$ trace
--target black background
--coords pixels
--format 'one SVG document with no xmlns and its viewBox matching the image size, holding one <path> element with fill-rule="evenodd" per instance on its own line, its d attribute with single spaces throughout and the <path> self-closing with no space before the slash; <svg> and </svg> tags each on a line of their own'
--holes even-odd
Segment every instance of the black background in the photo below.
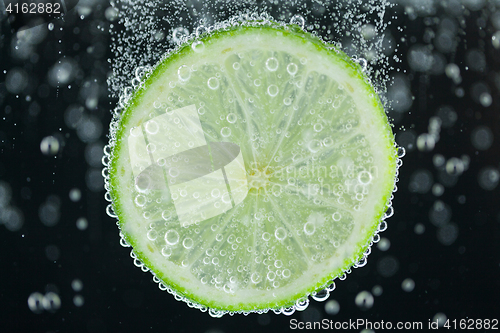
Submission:
<svg viewBox="0 0 500 333">
<path fill-rule="evenodd" d="M 118 100 L 108 97 L 106 78 L 109 73 L 110 39 L 105 11 L 110 5 L 104 2 L 92 2 L 92 12 L 82 19 L 76 10 L 69 12 L 64 21 L 57 20 L 42 42 L 34 45 L 35 58 L 22 59 L 14 56 L 11 44 L 16 35 L 6 20 L 2 20 L 0 66 L 0 179 L 13 191 L 10 205 L 21 210 L 25 222 L 19 231 L 10 231 L 0 225 L 0 332 L 250 332 L 255 331 L 284 332 L 290 330 L 290 319 L 317 321 L 326 318 L 338 322 L 363 318 L 373 321 L 422 321 L 424 326 L 440 312 L 450 319 L 500 319 L 500 231 L 499 188 L 485 190 L 478 184 L 478 174 L 485 165 L 499 168 L 500 100 L 498 80 L 500 73 L 500 50 L 493 48 L 491 37 L 495 30 L 489 18 L 494 12 L 486 8 L 465 13 L 463 31 L 456 52 L 446 59 L 465 68 L 467 49 L 474 47 L 483 51 L 487 65 L 482 71 L 462 70 L 463 83 L 456 85 L 446 76 L 412 71 L 405 58 L 411 45 L 423 43 L 424 30 L 431 25 L 424 15 L 411 19 L 401 10 L 391 26 L 404 25 L 406 38 L 399 48 L 404 60 L 400 65 L 410 79 L 414 100 L 410 110 L 401 114 L 392 112 L 397 140 L 403 127 L 418 134 L 426 132 L 429 120 L 445 104 L 453 107 L 458 117 L 452 128 L 442 128 L 441 139 L 432 152 L 424 152 L 410 148 L 404 158 L 394 202 L 395 215 L 388 220 L 388 229 L 380 235 L 391 242 L 387 252 L 374 247 L 365 267 L 354 270 L 345 281 L 337 281 L 337 289 L 329 296 L 340 303 L 340 312 L 335 316 L 326 314 L 324 304 L 312 300 L 307 310 L 288 317 L 272 313 L 228 316 L 217 319 L 174 300 L 172 296 L 159 290 L 149 274 L 133 266 L 128 249 L 121 247 L 115 221 L 107 216 L 102 181 L 93 179 L 90 173 L 101 168 L 89 164 L 84 155 L 87 145 L 65 121 L 64 114 L 69 105 L 86 103 L 79 87 L 89 81 L 97 83 L 98 106 L 85 111 L 100 122 L 103 128 L 101 134 L 93 143 L 104 145 L 111 112 Z M 430 191 L 419 193 L 411 191 L 410 182 L 415 170 L 430 170 L 435 183 L 440 181 L 440 171 L 433 166 L 432 157 L 437 153 L 450 157 L 468 155 L 471 161 L 468 169 L 438 198 Z M 429 221 L 429 211 L 437 199 L 449 204 L 452 214 L 451 221 L 458 226 L 458 238 L 450 245 L 443 245 L 437 238 L 438 228 Z M 77 61 L 79 69 L 71 83 L 72 88 L 50 86 L 46 70 L 64 55 Z M 61 307 L 53 312 L 32 313 L 26 303 L 30 294 L 36 292 L 56 291 L 61 300 Z M 478 125 L 487 125 L 495 135 L 492 146 L 487 151 L 479 151 L 471 144 L 471 132 Z M 5 86 L 6 74 L 13 68 L 24 68 L 29 81 L 21 93 L 10 93 Z M 39 208 L 48 200 L 59 202 L 60 216 L 56 225 L 49 227 L 40 222 Z M 383 287 L 383 294 L 374 297 L 374 306 L 363 311 L 353 301 L 361 290 L 371 290 L 376 285 Z M 484 107 L 471 97 L 471 86 L 478 81 L 485 82 L 491 89 L 492 105 Z M 60 139 L 61 147 L 55 156 L 44 155 L 40 150 L 40 141 L 50 134 Z M 397 261 L 399 270 L 389 277 L 383 277 L 376 266 L 387 256 Z M 415 280 L 415 289 L 410 292 L 403 291 L 401 284 L 406 277 Z M 78 217 L 86 217 L 89 223 L 87 230 L 79 230 L 75 224 Z M 81 199 L 74 203 L 68 196 L 72 188 L 81 189 Z M 48 260 L 47 246 L 55 246 L 59 252 L 56 260 Z M 83 289 L 77 293 L 70 286 L 74 278 L 83 281 Z M 72 302 L 76 294 L 84 296 L 84 303 L 80 308 Z M 425 225 L 425 232 L 419 236 L 414 230 L 416 223 Z M 455 93 L 458 86 L 464 88 L 465 96 L 459 99 Z M 438 18 L 445 14 L 438 10 L 432 17 Z M 98 29 L 98 25 L 105 27 L 104 32 Z"/>
</svg>

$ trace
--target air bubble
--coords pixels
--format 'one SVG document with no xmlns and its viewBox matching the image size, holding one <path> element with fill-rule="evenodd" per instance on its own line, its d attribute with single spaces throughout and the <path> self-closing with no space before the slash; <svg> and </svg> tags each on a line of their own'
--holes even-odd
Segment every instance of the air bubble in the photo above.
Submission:
<svg viewBox="0 0 500 333">
<path fill-rule="evenodd" d="M 231 129 L 227 127 L 223 127 L 221 130 L 221 135 L 224 137 L 229 137 L 231 134 Z"/>
<path fill-rule="evenodd" d="M 196 53 L 200 53 L 204 51 L 205 47 L 204 43 L 201 41 L 195 41 L 191 46 L 191 47 Z"/>
<path fill-rule="evenodd" d="M 184 248 L 189 249 L 193 247 L 194 243 L 192 239 L 188 237 L 183 240 L 182 244 Z"/>
<path fill-rule="evenodd" d="M 339 212 L 335 212 L 334 214 L 333 212 L 332 219 L 335 221 L 340 221 L 341 217 L 342 217 L 340 213 Z"/>
<path fill-rule="evenodd" d="M 182 81 L 187 81 L 190 79 L 191 75 L 191 70 L 188 66 L 184 65 L 183 65 L 179 67 L 177 72 L 178 74 L 179 79 Z"/>
<path fill-rule="evenodd" d="M 335 300 L 329 300 L 329 301 L 325 303 L 325 312 L 330 315 L 336 315 L 340 311 L 340 307 L 339 303 Z"/>
<path fill-rule="evenodd" d="M 168 172 L 170 176 L 174 178 L 178 176 L 180 173 L 178 169 L 174 167 L 173 167 L 171 168 L 170 168 Z"/>
<path fill-rule="evenodd" d="M 289 63 L 287 66 L 287 72 L 291 75 L 295 75 L 298 71 L 298 66 L 294 63 Z"/>
<path fill-rule="evenodd" d="M 409 292 L 413 291 L 415 287 L 415 283 L 413 279 L 409 278 L 405 278 L 407 279 L 403 280 L 401 286 L 404 291 Z"/>
<path fill-rule="evenodd" d="M 298 14 L 295 14 L 290 20 L 290 24 L 298 25 L 301 29 L 304 29 L 305 24 L 305 20 L 304 17 Z"/>
<path fill-rule="evenodd" d="M 276 85 L 272 84 L 273 85 L 269 85 L 267 89 L 268 94 L 272 97 L 278 96 L 276 95 L 279 93 L 279 89 Z"/>
<path fill-rule="evenodd" d="M 481 188 L 485 190 L 491 191 L 495 189 L 498 185 L 500 178 L 500 173 L 498 169 L 488 166 L 481 169 L 478 175 L 478 182 Z"/>
<path fill-rule="evenodd" d="M 307 222 L 306 224 L 305 222 L 303 229 L 306 235 L 313 235 L 315 231 L 315 226 L 313 222 Z"/>
<path fill-rule="evenodd" d="M 59 152 L 60 146 L 59 141 L 53 136 L 48 136 L 44 138 L 43 138 L 40 144 L 40 148 L 41 152 L 45 155 L 55 155 Z"/>
<path fill-rule="evenodd" d="M 275 230 L 275 237 L 280 241 L 284 240 L 286 237 L 286 232 L 284 228 L 280 227 Z"/>
<path fill-rule="evenodd" d="M 373 305 L 374 304 L 374 300 L 373 296 L 370 292 L 366 291 L 360 291 L 362 292 L 358 293 L 355 299 L 355 304 L 362 310 L 366 310 L 370 309 Z"/>
<path fill-rule="evenodd" d="M 235 123 L 237 121 L 237 117 L 236 114 L 232 113 L 229 113 L 226 118 L 229 123 Z"/>
<path fill-rule="evenodd" d="M 189 34 L 189 32 L 186 28 L 182 27 L 178 27 L 173 30 L 173 32 L 172 37 L 174 42 L 178 44 L 183 43 L 186 38 Z"/>
<path fill-rule="evenodd" d="M 418 135 L 417 142 L 417 148 L 421 151 L 430 151 L 434 149 L 436 141 L 434 136 L 430 134 L 426 133 L 425 133 Z"/>
<path fill-rule="evenodd" d="M 315 132 L 321 132 L 323 128 L 323 125 L 319 123 L 318 123 L 314 125 L 313 128 Z"/>
<path fill-rule="evenodd" d="M 267 59 L 265 65 L 268 70 L 272 72 L 276 71 L 278 69 L 279 65 L 279 63 L 277 59 L 273 57 L 271 57 Z"/>
<path fill-rule="evenodd" d="M 309 150 L 313 153 L 315 153 L 319 151 L 321 147 L 321 142 L 318 140 L 314 139 L 309 142 L 307 146 Z"/>
<path fill-rule="evenodd" d="M 219 81 L 216 77 L 212 77 L 208 79 L 207 83 L 209 88 L 213 90 L 217 89 L 219 86 Z"/>
<path fill-rule="evenodd" d="M 486 150 L 490 148 L 493 142 L 493 134 L 490 128 L 486 126 L 479 126 L 475 128 L 474 128 L 471 135 L 471 140 L 474 147 L 479 150 Z"/>
<path fill-rule="evenodd" d="M 179 240 L 179 233 L 176 231 L 172 229 L 170 229 L 165 233 L 165 237 L 164 237 L 167 244 L 172 246 L 173 245 L 177 244 Z"/>
<path fill-rule="evenodd" d="M 234 70 L 239 70 L 241 67 L 240 63 L 238 62 L 234 62 L 232 66 Z"/>
<path fill-rule="evenodd" d="M 456 176 L 457 176 L 461 175 L 464 171 L 464 165 L 461 159 L 454 157 L 448 160 L 446 164 L 446 172 L 451 175 Z"/>
</svg>

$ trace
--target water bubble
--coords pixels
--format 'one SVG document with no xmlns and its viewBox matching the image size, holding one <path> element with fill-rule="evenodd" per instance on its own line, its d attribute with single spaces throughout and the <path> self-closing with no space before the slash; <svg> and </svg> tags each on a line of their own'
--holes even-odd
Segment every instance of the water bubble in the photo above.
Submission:
<svg viewBox="0 0 500 333">
<path fill-rule="evenodd" d="M 174 178 L 178 176 L 180 173 L 180 172 L 177 168 L 173 167 L 168 170 L 170 171 L 168 171 L 170 176 Z"/>
<path fill-rule="evenodd" d="M 165 257 L 170 257 L 172 253 L 172 249 L 169 247 L 163 247 L 161 251 L 161 254 Z"/>
<path fill-rule="evenodd" d="M 23 214 L 21 210 L 15 207 L 11 206 L 2 207 L 0 202 L 0 224 L 4 224 L 7 230 L 14 232 L 20 230 L 24 223 L 24 218 Z"/>
<path fill-rule="evenodd" d="M 286 237 L 286 230 L 284 228 L 280 227 L 275 230 L 275 237 L 280 241 L 284 240 Z"/>
<path fill-rule="evenodd" d="M 256 284 L 260 282 L 261 281 L 261 277 L 259 273 L 256 272 L 252 273 L 251 278 L 250 276 L 252 283 Z"/>
<path fill-rule="evenodd" d="M 315 132 L 321 132 L 323 128 L 323 125 L 319 123 L 318 123 L 314 125 L 313 128 Z"/>
<path fill-rule="evenodd" d="M 500 49 L 500 31 L 496 31 L 492 36 L 492 44 L 495 49 Z"/>
<path fill-rule="evenodd" d="M 73 302 L 75 306 L 80 307 L 84 305 L 84 297 L 80 295 L 75 295 L 73 298 Z"/>
<path fill-rule="evenodd" d="M 42 204 L 39 209 L 39 218 L 43 224 L 49 227 L 55 226 L 59 222 L 60 214 L 60 206 L 59 201 L 57 197 L 49 197 L 47 201 Z"/>
<path fill-rule="evenodd" d="M 481 188 L 485 190 L 491 191 L 495 189 L 498 185 L 500 178 L 500 173 L 498 169 L 488 166 L 483 168 L 479 171 L 478 178 L 478 182 Z"/>
<path fill-rule="evenodd" d="M 434 149 L 436 141 L 434 136 L 430 134 L 426 133 L 423 133 L 418 136 L 417 141 L 417 148 L 421 151 L 430 151 Z"/>
<path fill-rule="evenodd" d="M 28 300 L 28 306 L 31 311 L 36 314 L 42 313 L 44 309 L 43 304 L 43 300 L 44 296 L 40 293 L 38 292 L 34 292 L 29 295 Z"/>
<path fill-rule="evenodd" d="M 315 226 L 313 222 L 307 222 L 306 224 L 305 222 L 303 229 L 306 235 L 313 235 L 315 231 Z"/>
<path fill-rule="evenodd" d="M 435 314 L 432 320 L 433 322 L 437 322 L 438 323 L 438 327 L 443 327 L 445 324 L 447 320 L 447 318 L 445 314 L 440 312 Z"/>
<path fill-rule="evenodd" d="M 254 85 L 258 87 L 259 86 L 261 85 L 261 80 L 259 79 L 255 79 L 254 81 Z"/>
<path fill-rule="evenodd" d="M 234 70 L 239 70 L 241 67 L 240 63 L 238 62 L 234 62 L 232 66 Z"/>
<path fill-rule="evenodd" d="M 86 218 L 82 217 L 81 217 L 77 219 L 76 224 L 77 228 L 80 230 L 86 230 L 88 226 L 88 220 Z"/>
<path fill-rule="evenodd" d="M 287 66 L 287 72 L 291 75 L 295 75 L 298 71 L 298 66 L 294 63 L 289 63 Z"/>
<path fill-rule="evenodd" d="M 217 189 L 213 189 L 211 192 L 211 196 L 214 198 L 218 198 L 220 195 L 220 190 L 216 188 Z"/>
<path fill-rule="evenodd" d="M 480 104 L 485 107 L 489 107 L 492 103 L 492 96 L 487 92 L 483 92 L 479 97 Z"/>
<path fill-rule="evenodd" d="M 277 59 L 273 57 L 271 57 L 267 59 L 265 65 L 268 70 L 272 72 L 276 71 L 278 69 L 279 65 L 279 63 Z"/>
<path fill-rule="evenodd" d="M 236 114 L 232 113 L 229 113 L 226 118 L 229 123 L 235 123 L 237 121 L 237 117 Z"/>
<path fill-rule="evenodd" d="M 207 32 L 208 30 L 205 26 L 201 25 L 199 26 L 195 29 L 195 33 L 197 37 L 198 37 L 203 34 Z"/>
<path fill-rule="evenodd" d="M 176 231 L 172 229 L 171 229 L 166 232 L 164 237 L 167 244 L 172 246 L 173 245 L 177 244 L 179 240 L 179 233 Z"/>
<path fill-rule="evenodd" d="M 372 178 L 373 178 L 371 173 L 367 171 L 361 171 L 358 175 L 358 181 L 363 185 L 368 185 L 370 182 L 371 184 Z"/>
<path fill-rule="evenodd" d="M 305 24 L 305 20 L 304 17 L 298 14 L 295 14 L 290 20 L 290 24 L 294 24 L 299 26 L 302 29 L 304 29 Z"/>
<path fill-rule="evenodd" d="M 432 194 L 436 196 L 440 196 L 443 195 L 444 191 L 444 186 L 438 183 L 435 183 L 432 187 Z"/>
<path fill-rule="evenodd" d="M 191 46 L 191 47 L 196 53 L 200 53 L 204 51 L 205 47 L 205 44 L 201 41 L 195 41 Z"/>
<path fill-rule="evenodd" d="M 182 242 L 184 248 L 189 249 L 193 247 L 194 243 L 194 241 L 190 238 L 188 237 L 183 240 L 183 244 Z"/>
<path fill-rule="evenodd" d="M 441 227 L 437 230 L 437 237 L 440 242 L 444 245 L 450 245 L 454 243 L 458 236 L 458 227 L 456 224 L 452 223 L 448 223 Z"/>
<path fill-rule="evenodd" d="M 231 134 L 231 129 L 227 127 L 223 127 L 221 130 L 221 135 L 224 137 L 229 137 Z"/>
<path fill-rule="evenodd" d="M 278 92 L 279 94 L 279 89 L 276 85 L 272 84 L 268 86 L 267 91 L 270 96 L 273 97 L 277 96 Z"/>
<path fill-rule="evenodd" d="M 307 146 L 309 150 L 313 153 L 315 153 L 319 151 L 321 147 L 321 142 L 318 140 L 314 139 L 309 142 Z"/>
<path fill-rule="evenodd" d="M 191 75 L 191 70 L 187 65 L 183 65 L 179 67 L 177 72 L 178 74 L 179 79 L 182 81 L 187 81 L 190 79 Z"/>
<path fill-rule="evenodd" d="M 377 248 L 382 251 L 387 251 L 390 247 L 390 240 L 384 237 L 383 236 L 377 244 Z"/>
<path fill-rule="evenodd" d="M 76 202 L 80 200 L 81 198 L 81 191 L 78 189 L 76 188 L 72 188 L 69 193 L 69 197 L 71 201 Z"/>
<path fill-rule="evenodd" d="M 54 312 L 58 310 L 59 309 L 61 305 L 61 301 L 57 293 L 51 292 L 47 292 L 43 297 L 42 304 L 45 310 L 50 312 Z"/>
<path fill-rule="evenodd" d="M 451 217 L 451 208 L 446 204 L 442 201 L 438 200 L 433 204 L 429 212 L 429 219 L 431 223 L 438 227 L 442 226 L 446 224 L 450 221 Z"/>
<path fill-rule="evenodd" d="M 420 235 L 424 233 L 425 231 L 425 226 L 421 223 L 417 223 L 414 228 L 414 232 L 418 235 Z"/>
<path fill-rule="evenodd" d="M 373 295 L 379 297 L 377 296 L 381 296 L 383 292 L 383 288 L 379 285 L 375 285 L 372 289 L 372 293 Z"/>
<path fill-rule="evenodd" d="M 373 295 L 370 292 L 366 291 L 360 291 L 362 292 L 358 293 L 355 299 L 355 304 L 362 310 L 366 310 L 370 309 L 373 305 L 374 301 Z"/>
<path fill-rule="evenodd" d="M 75 279 L 71 282 L 71 286 L 74 291 L 77 292 L 81 291 L 83 288 L 83 284 L 81 280 L 79 279 Z"/>
<path fill-rule="evenodd" d="M 410 278 L 405 278 L 407 279 L 403 280 L 401 286 L 404 291 L 409 292 L 413 291 L 415 286 L 415 284 L 414 280 Z"/>
<path fill-rule="evenodd" d="M 216 77 L 212 77 L 208 79 L 207 83 L 209 88 L 213 90 L 217 89 L 219 86 L 219 81 Z"/>
<path fill-rule="evenodd" d="M 431 189 L 433 182 L 433 178 L 431 173 L 427 170 L 417 170 L 412 174 L 410 178 L 409 189 L 412 192 L 420 193 L 422 194 L 426 193 Z"/>
<path fill-rule="evenodd" d="M 338 212 L 334 212 L 336 213 L 333 213 L 332 217 L 334 221 L 340 221 L 341 217 L 342 217 L 340 213 Z"/>
<path fill-rule="evenodd" d="M 178 27 L 173 30 L 173 32 L 172 37 L 174 42 L 178 44 L 184 42 L 185 38 L 189 35 L 189 31 L 186 28 L 182 27 Z"/>
<path fill-rule="evenodd" d="M 380 259 L 377 264 L 377 270 L 379 274 L 383 277 L 390 277 L 394 275 L 398 271 L 399 267 L 399 263 L 397 259 L 395 257 L 391 256 L 387 256 Z"/>
<path fill-rule="evenodd" d="M 55 155 L 59 152 L 60 146 L 58 139 L 53 136 L 48 136 L 44 138 L 43 138 L 40 144 L 40 148 L 41 152 L 45 155 Z"/>
<path fill-rule="evenodd" d="M 325 303 L 325 312 L 330 315 L 336 315 L 340 311 L 340 307 L 339 303 L 335 300 L 330 300 Z"/>
<path fill-rule="evenodd" d="M 493 134 L 490 128 L 486 126 L 479 126 L 475 128 L 474 128 L 471 135 L 471 140 L 474 147 L 479 150 L 486 150 L 490 148 L 493 142 Z"/>
<path fill-rule="evenodd" d="M 446 164 L 446 172 L 451 175 L 457 176 L 462 174 L 465 169 L 463 161 L 459 158 L 453 157 L 448 160 Z"/>
</svg>

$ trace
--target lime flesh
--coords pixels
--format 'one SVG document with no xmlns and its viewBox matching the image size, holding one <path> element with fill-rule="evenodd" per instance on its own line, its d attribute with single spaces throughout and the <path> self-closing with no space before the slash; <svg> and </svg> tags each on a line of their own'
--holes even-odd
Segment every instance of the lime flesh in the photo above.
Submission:
<svg viewBox="0 0 500 333">
<path fill-rule="evenodd" d="M 344 54 L 313 36 L 293 27 L 271 26 L 246 26 L 220 31 L 184 45 L 163 60 L 135 93 L 119 120 L 112 138 L 108 185 L 112 203 L 124 240 L 133 247 L 134 256 L 154 274 L 160 283 L 186 302 L 221 311 L 249 312 L 292 307 L 299 300 L 325 287 L 363 258 L 389 205 L 397 170 L 397 155 L 391 128 L 378 96 L 363 75 L 361 68 Z M 175 179 L 192 166 L 198 155 L 183 155 L 188 150 L 209 155 L 210 170 L 201 172 L 192 181 Z M 216 156 L 215 148 L 222 143 L 224 147 L 237 147 L 233 156 L 223 163 Z"/>
</svg>

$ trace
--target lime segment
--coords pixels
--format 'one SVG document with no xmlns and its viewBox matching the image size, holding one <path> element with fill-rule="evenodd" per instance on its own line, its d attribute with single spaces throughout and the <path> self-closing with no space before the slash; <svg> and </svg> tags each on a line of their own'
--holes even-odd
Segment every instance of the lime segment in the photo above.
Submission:
<svg viewBox="0 0 500 333">
<path fill-rule="evenodd" d="M 162 283 L 184 300 L 216 310 L 246 312 L 292 307 L 299 300 L 322 288 L 362 259 L 389 204 L 395 181 L 397 157 L 393 134 L 378 96 L 363 75 L 359 66 L 340 51 L 330 47 L 311 35 L 292 27 L 270 26 L 247 26 L 217 32 L 183 46 L 162 61 L 132 98 L 117 125 L 118 129 L 112 143 L 109 186 L 114 209 L 125 240 L 131 245 L 136 256 Z"/>
</svg>

